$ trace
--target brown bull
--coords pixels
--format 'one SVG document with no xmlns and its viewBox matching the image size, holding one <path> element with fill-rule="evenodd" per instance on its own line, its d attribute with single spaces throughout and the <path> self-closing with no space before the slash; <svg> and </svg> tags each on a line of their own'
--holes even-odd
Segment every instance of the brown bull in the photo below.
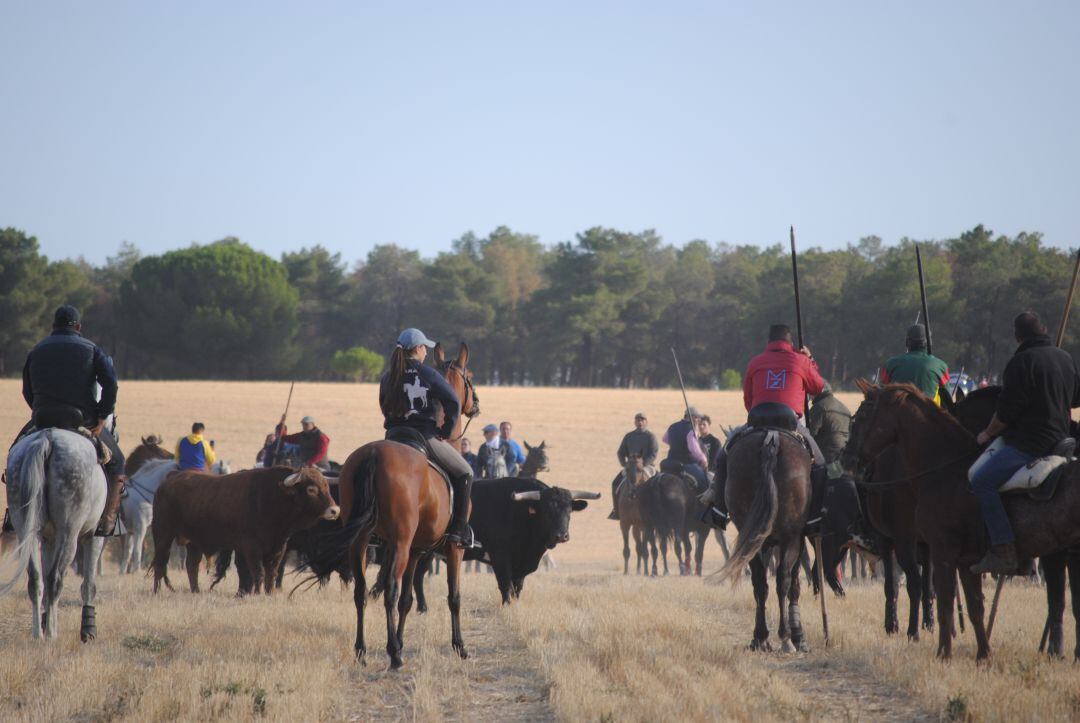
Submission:
<svg viewBox="0 0 1080 723">
<path fill-rule="evenodd" d="M 187 569 L 191 591 L 198 592 L 198 567 L 202 556 L 233 548 L 246 562 L 252 574 L 247 589 L 241 588 L 240 593 L 258 592 L 262 586 L 269 595 L 289 537 L 297 531 L 312 527 L 321 519 L 338 519 L 340 509 L 331 496 L 326 479 L 316 467 L 305 467 L 298 470 L 280 467 L 253 469 L 222 476 L 191 472 L 175 474 L 162 483 L 154 499 L 153 533 L 155 546 L 154 567 L 154 593 L 162 581 L 173 590 L 166 573 L 172 541 L 188 545 Z"/>
</svg>

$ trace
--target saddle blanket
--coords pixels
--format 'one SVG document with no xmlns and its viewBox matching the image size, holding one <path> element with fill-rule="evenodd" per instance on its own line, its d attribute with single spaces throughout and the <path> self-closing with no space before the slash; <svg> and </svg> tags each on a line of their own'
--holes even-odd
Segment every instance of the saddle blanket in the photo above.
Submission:
<svg viewBox="0 0 1080 723">
<path fill-rule="evenodd" d="M 1057 455 L 1050 455 L 1035 459 L 1015 472 L 1009 480 L 999 488 L 999 492 L 1003 494 L 1008 492 L 1025 491 L 1037 488 L 1044 483 L 1051 474 L 1069 461 L 1066 457 Z M 1006 446 L 1003 438 L 998 436 L 969 469 L 968 475 L 969 481 L 976 475 L 978 471 Z"/>
</svg>

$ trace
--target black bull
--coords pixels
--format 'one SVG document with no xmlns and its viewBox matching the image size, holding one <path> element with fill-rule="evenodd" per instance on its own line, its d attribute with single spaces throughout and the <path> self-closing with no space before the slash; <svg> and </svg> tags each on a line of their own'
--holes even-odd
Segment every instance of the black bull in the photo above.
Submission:
<svg viewBox="0 0 1080 723">
<path fill-rule="evenodd" d="M 520 595 L 525 577 L 536 571 L 544 554 L 559 544 L 569 541 L 571 513 L 587 508 L 587 499 L 599 499 L 599 493 L 576 491 L 550 486 L 538 480 L 526 478 L 503 478 L 492 480 L 479 480 L 474 483 L 471 496 L 473 505 L 470 522 L 481 548 L 466 550 L 465 559 L 480 561 L 492 566 L 504 605 Z M 290 540 L 289 548 L 295 550 L 321 584 L 337 571 L 345 582 L 352 581 L 348 570 L 320 566 L 318 552 L 340 527 L 340 522 L 317 526 Z M 430 569 L 433 554 L 429 554 L 418 564 L 413 583 L 419 611 L 427 609 L 422 580 Z M 218 561 L 218 579 L 224 576 L 230 560 L 223 554 Z M 376 597 L 383 587 L 381 578 L 370 593 Z M 238 565 L 238 572 L 242 582 L 247 572 Z"/>
</svg>

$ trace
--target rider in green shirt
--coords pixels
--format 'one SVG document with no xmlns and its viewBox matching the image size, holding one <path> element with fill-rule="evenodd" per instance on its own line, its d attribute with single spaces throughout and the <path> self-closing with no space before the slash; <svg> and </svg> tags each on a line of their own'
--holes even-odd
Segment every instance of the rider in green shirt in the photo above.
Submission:
<svg viewBox="0 0 1080 723">
<path fill-rule="evenodd" d="M 893 357 L 887 360 L 881 370 L 880 379 L 883 384 L 894 383 L 910 383 L 922 391 L 929 398 L 940 406 L 941 402 L 941 390 L 949 380 L 949 373 L 947 363 L 927 352 L 927 338 L 925 326 L 921 324 L 915 324 L 908 329 L 906 341 L 907 353 Z"/>
</svg>

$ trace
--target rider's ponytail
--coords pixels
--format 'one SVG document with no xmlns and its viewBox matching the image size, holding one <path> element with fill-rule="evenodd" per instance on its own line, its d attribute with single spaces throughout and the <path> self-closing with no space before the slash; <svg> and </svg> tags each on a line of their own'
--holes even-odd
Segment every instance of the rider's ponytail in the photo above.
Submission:
<svg viewBox="0 0 1080 723">
<path fill-rule="evenodd" d="M 407 369 L 407 360 L 406 351 L 401 345 L 397 345 L 391 355 L 386 388 L 388 393 L 380 400 L 380 407 L 385 418 L 392 419 L 403 419 L 408 411 L 408 406 L 405 398 L 401 391 L 404 384 L 404 376 Z"/>
</svg>

